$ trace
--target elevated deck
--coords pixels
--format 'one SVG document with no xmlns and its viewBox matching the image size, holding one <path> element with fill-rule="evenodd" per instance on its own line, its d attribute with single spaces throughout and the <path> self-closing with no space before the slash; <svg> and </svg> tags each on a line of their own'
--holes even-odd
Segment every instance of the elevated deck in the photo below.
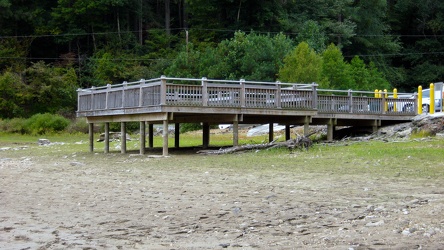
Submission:
<svg viewBox="0 0 444 250">
<path fill-rule="evenodd" d="M 105 123 L 105 130 L 110 122 L 124 122 L 136 121 L 141 122 L 141 140 L 145 132 L 145 123 L 151 124 L 162 123 L 166 129 L 169 123 L 204 123 L 204 134 L 203 145 L 207 146 L 209 142 L 209 137 L 206 132 L 211 124 L 233 124 L 234 129 L 233 144 L 237 146 L 237 126 L 241 123 L 249 124 L 256 123 L 278 123 L 288 125 L 304 125 L 308 131 L 308 125 L 328 125 L 328 139 L 332 139 L 335 126 L 369 126 L 375 128 L 383 125 L 409 121 L 417 112 L 417 103 L 414 95 L 410 98 L 390 98 L 384 94 L 379 98 L 375 98 L 373 92 L 359 91 L 344 91 L 317 89 L 317 84 L 300 84 L 273 82 L 234 81 L 224 80 L 170 78 L 162 77 L 161 78 L 106 86 L 78 90 L 78 117 L 86 117 L 91 129 L 93 123 Z M 167 154 L 168 142 L 164 137 L 164 154 Z"/>
</svg>

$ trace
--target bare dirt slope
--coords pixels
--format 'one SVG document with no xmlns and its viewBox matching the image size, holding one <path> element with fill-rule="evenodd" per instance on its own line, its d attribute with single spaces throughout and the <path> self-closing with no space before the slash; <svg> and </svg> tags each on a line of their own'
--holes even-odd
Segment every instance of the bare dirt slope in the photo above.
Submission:
<svg viewBox="0 0 444 250">
<path fill-rule="evenodd" d="M 236 170 L 228 166 L 208 168 L 188 165 L 186 160 L 174 166 L 159 167 L 159 163 L 178 156 L 156 159 L 140 156 L 110 154 L 107 158 L 85 154 L 57 157 L 33 155 L 29 150 L 23 150 L 22 157 L 9 155 L 10 150 L 0 151 L 0 249 L 239 249 L 442 249 L 444 245 L 444 187 L 441 179 L 406 179 L 401 176 L 380 177 L 372 175 L 339 175 L 304 172 L 289 172 L 271 168 L 265 171 Z M 192 156 L 201 158 L 202 162 L 211 165 L 219 156 Z"/>
</svg>

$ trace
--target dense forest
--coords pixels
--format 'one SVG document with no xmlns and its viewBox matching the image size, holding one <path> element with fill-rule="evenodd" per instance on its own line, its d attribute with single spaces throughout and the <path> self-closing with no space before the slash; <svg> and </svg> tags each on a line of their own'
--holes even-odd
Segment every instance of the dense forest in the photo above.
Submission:
<svg viewBox="0 0 444 250">
<path fill-rule="evenodd" d="M 28 117 L 38 113 L 54 113 L 71 116 L 76 108 L 76 89 L 135 80 L 164 76 L 179 77 L 258 80 L 263 81 L 316 82 L 327 88 L 371 90 L 396 87 L 400 92 L 414 91 L 417 86 L 444 80 L 444 1 L 437 0 L 246 0 L 0 0 L 0 118 Z"/>
</svg>

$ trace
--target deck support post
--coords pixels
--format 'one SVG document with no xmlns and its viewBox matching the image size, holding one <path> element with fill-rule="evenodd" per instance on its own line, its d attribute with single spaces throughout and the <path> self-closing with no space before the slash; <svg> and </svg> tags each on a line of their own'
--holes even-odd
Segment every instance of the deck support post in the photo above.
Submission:
<svg viewBox="0 0 444 250">
<path fill-rule="evenodd" d="M 149 148 L 153 148 L 153 136 L 154 134 L 153 125 L 154 124 L 150 123 L 148 125 L 148 136 L 149 136 L 148 140 L 148 144 Z"/>
<path fill-rule="evenodd" d="M 163 156 L 168 156 L 168 120 L 163 120 L 163 129 L 162 133 L 163 143 Z"/>
<path fill-rule="evenodd" d="M 235 121 L 233 121 L 233 146 L 238 146 L 239 136 L 239 128 L 238 124 L 239 125 L 237 120 Z"/>
<path fill-rule="evenodd" d="M 274 138 L 274 125 L 273 123 L 269 123 L 269 142 L 272 142 Z"/>
<path fill-rule="evenodd" d="M 179 123 L 175 123 L 175 148 L 179 148 L 180 146 L 179 147 L 180 143 L 180 125 Z"/>
<path fill-rule="evenodd" d="M 127 140 L 126 135 L 126 122 L 121 122 L 121 152 L 122 154 L 126 153 L 126 138 Z"/>
<path fill-rule="evenodd" d="M 145 154 L 146 136 L 146 125 L 145 121 L 140 121 L 140 154 L 143 155 Z"/>
<path fill-rule="evenodd" d="M 379 120 L 374 120 L 372 128 L 372 132 L 374 133 L 378 131 L 378 129 L 381 125 L 381 121 Z"/>
<path fill-rule="evenodd" d="M 290 125 L 286 124 L 288 125 L 285 125 L 285 139 L 286 141 L 291 139 L 291 132 Z"/>
<path fill-rule="evenodd" d="M 105 143 L 104 149 L 104 153 L 109 153 L 109 142 L 110 144 L 109 135 L 109 122 L 106 122 L 105 125 L 105 132 L 104 145 Z"/>
<path fill-rule="evenodd" d="M 311 121 L 310 117 L 306 116 L 304 120 L 304 136 L 307 136 L 309 133 L 309 125 Z"/>
<path fill-rule="evenodd" d="M 203 138 L 203 142 L 202 143 L 204 149 L 207 149 L 209 147 L 210 135 L 210 128 L 209 123 L 205 122 L 202 125 Z"/>
<path fill-rule="evenodd" d="M 336 120 L 334 119 L 329 119 L 328 123 L 327 124 L 327 141 L 333 141 L 334 131 L 335 130 Z"/>
<path fill-rule="evenodd" d="M 94 150 L 94 130 L 93 132 L 94 124 L 92 123 L 87 124 L 89 125 L 89 152 L 91 152 L 91 154 Z"/>
</svg>

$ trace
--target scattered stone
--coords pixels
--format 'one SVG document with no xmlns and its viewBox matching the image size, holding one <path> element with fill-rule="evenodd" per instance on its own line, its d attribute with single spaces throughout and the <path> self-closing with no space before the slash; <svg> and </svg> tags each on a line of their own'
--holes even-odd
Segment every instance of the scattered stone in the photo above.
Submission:
<svg viewBox="0 0 444 250">
<path fill-rule="evenodd" d="M 382 220 L 380 221 L 374 222 L 370 222 L 365 225 L 368 227 L 375 227 L 384 225 L 386 223 Z"/>
<path fill-rule="evenodd" d="M 38 139 L 38 140 L 37 144 L 40 145 L 49 145 L 51 142 L 47 139 Z"/>
<path fill-rule="evenodd" d="M 86 165 L 80 162 L 71 162 L 70 165 L 73 166 L 83 166 Z"/>
</svg>

